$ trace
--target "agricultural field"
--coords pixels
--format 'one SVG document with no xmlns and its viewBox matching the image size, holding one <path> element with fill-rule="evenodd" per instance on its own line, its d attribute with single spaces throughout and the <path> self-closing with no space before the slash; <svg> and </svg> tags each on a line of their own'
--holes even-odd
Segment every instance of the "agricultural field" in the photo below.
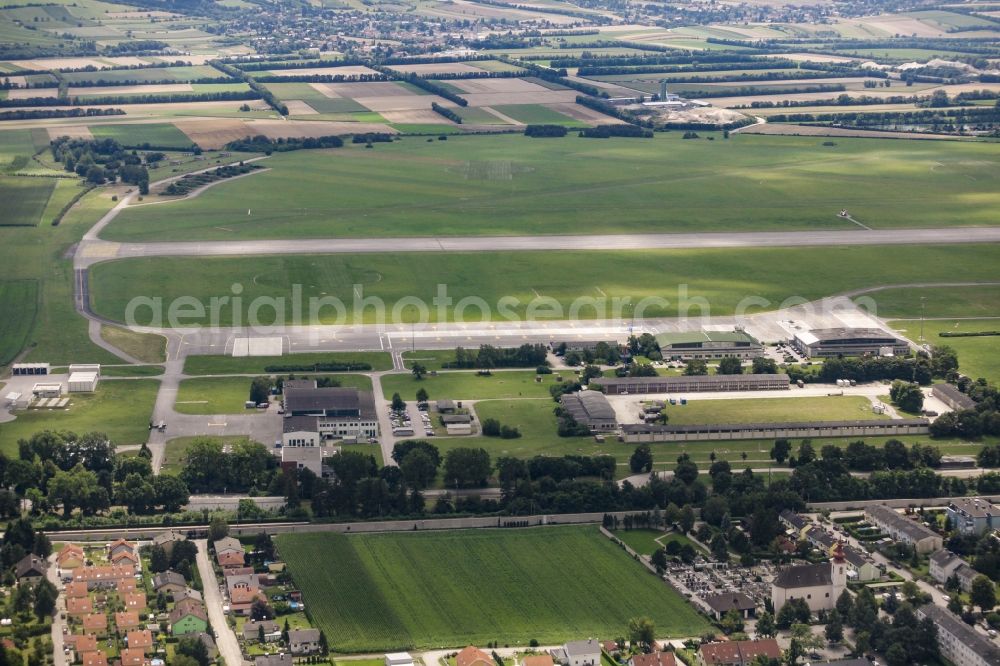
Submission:
<svg viewBox="0 0 1000 666">
<path fill-rule="evenodd" d="M 592 526 L 547 528 L 360 535 L 316 534 L 282 535 L 275 540 L 315 620 L 335 652 L 379 652 L 392 649 L 421 648 L 482 644 L 502 635 L 505 644 L 524 646 L 533 639 L 546 646 L 581 636 L 617 635 L 630 617 L 642 615 L 653 619 L 659 636 L 692 636 L 707 630 L 709 625 L 676 593 L 652 577 Z M 314 566 L 320 560 L 337 562 L 336 568 Z"/>
<path fill-rule="evenodd" d="M 335 150 L 336 160 L 325 151 L 303 151 L 272 156 L 269 173 L 219 186 L 192 200 L 170 205 L 134 208 L 120 214 L 103 235 L 119 241 L 259 239 L 346 236 L 478 235 L 842 229 L 854 226 L 836 215 L 843 207 L 871 228 L 996 224 L 1000 217 L 1000 170 L 992 168 L 1000 157 L 1000 144 L 839 139 L 831 146 L 819 138 L 736 135 L 711 142 L 681 140 L 679 132 L 648 139 L 587 140 L 575 136 L 543 140 L 514 136 L 456 136 L 445 142 L 406 138 L 368 150 L 356 145 Z M 782 194 L 794 190 L 794 199 Z"/>
<path fill-rule="evenodd" d="M 162 296 L 165 303 L 182 296 L 194 296 L 208 308 L 210 297 L 230 294 L 218 285 L 244 285 L 242 323 L 247 321 L 249 303 L 259 296 L 289 297 L 292 284 L 303 285 L 302 298 L 336 297 L 349 308 L 346 323 L 378 320 L 375 307 L 351 309 L 355 297 L 353 285 L 363 285 L 365 298 L 376 296 L 384 301 L 386 314 L 403 297 L 416 297 L 430 304 L 443 283 L 456 304 L 465 296 L 485 299 L 492 319 L 516 316 L 523 320 L 538 297 L 551 297 L 556 302 L 532 307 L 533 319 L 565 319 L 577 297 L 609 299 L 602 310 L 591 303 L 573 313 L 580 320 L 611 316 L 611 299 L 667 298 L 641 310 L 639 317 L 677 316 L 681 287 L 686 287 L 686 298 L 704 297 L 713 316 L 731 314 L 746 297 L 763 298 L 752 306 L 756 309 L 775 309 L 789 296 L 809 300 L 879 284 L 993 280 L 1000 255 L 1000 246 L 980 245 L 895 246 L 890 254 L 878 246 L 832 247 L 811 250 L 771 248 L 681 250 L 458 253 L 428 255 L 419 253 L 259 257 L 250 262 L 235 258 L 157 258 L 118 260 L 95 265 L 90 272 L 92 305 L 97 314 L 122 322 L 128 302 L 135 296 Z M 398 307 L 399 323 L 417 322 L 423 316 L 415 307 Z M 337 323 L 337 314 L 327 307 L 319 318 L 324 323 Z M 464 320 L 478 322 L 484 317 L 477 308 L 466 310 Z M 222 326 L 234 320 L 229 306 L 219 309 Z M 502 310 L 497 305 L 503 296 L 517 299 Z M 137 324 L 146 324 L 148 314 L 139 311 Z M 430 308 L 430 321 L 438 321 L 438 308 Z M 202 320 L 192 318 L 188 323 L 209 323 L 208 312 Z M 445 318 L 454 319 L 454 310 L 444 309 Z M 586 266 L 585 278 L 581 278 L 580 267 Z"/>
<path fill-rule="evenodd" d="M 35 433 L 44 429 L 73 431 L 79 434 L 90 432 L 101 432 L 107 434 L 111 441 L 119 445 L 141 444 L 148 439 L 148 425 L 159 384 L 155 379 L 128 379 L 114 380 L 106 379 L 101 381 L 96 393 L 90 394 L 81 393 L 72 395 L 69 407 L 64 410 L 30 410 L 20 413 L 15 421 L 0 424 L 0 452 L 16 456 L 18 440 L 28 438 Z"/>
<path fill-rule="evenodd" d="M 267 366 L 280 365 L 309 365 L 321 363 L 368 363 L 374 372 L 392 369 L 392 360 L 388 352 L 318 352 L 311 353 L 288 354 L 283 356 L 267 357 L 200 356 L 192 355 L 185 358 L 184 373 L 188 375 L 245 374 L 265 374 Z"/>
<path fill-rule="evenodd" d="M 0 319 L 0 367 L 10 363 L 25 345 L 37 315 L 38 299 L 38 283 L 33 280 L 12 280 L 8 281 L 0 281 L 0 311 L 7 314 Z"/>
<path fill-rule="evenodd" d="M 57 184 L 56 179 L 44 178 L 32 178 L 4 177 L 0 176 L 0 198 L 4 203 L 4 213 L 0 220 L 0 225 L 7 226 L 34 226 L 39 223 Z"/>
<path fill-rule="evenodd" d="M 106 81 L 110 82 L 133 81 L 141 84 L 147 82 L 172 81 L 182 83 L 205 78 L 217 78 L 226 75 L 209 65 L 196 65 L 194 66 L 164 67 L 87 72 L 66 72 L 61 75 L 71 86 L 75 83 L 86 82 Z"/>
<path fill-rule="evenodd" d="M 542 124 L 561 125 L 573 128 L 588 127 L 589 125 L 566 115 L 539 104 L 516 104 L 514 105 L 495 105 L 491 107 L 501 114 L 512 118 L 524 124 Z"/>
<path fill-rule="evenodd" d="M 190 148 L 193 142 L 188 136 L 174 125 L 169 123 L 155 123 L 153 124 L 107 124 L 91 125 L 90 130 L 95 139 L 113 138 L 123 145 L 128 147 L 146 144 L 158 148 L 172 148 L 185 149 Z"/>
</svg>

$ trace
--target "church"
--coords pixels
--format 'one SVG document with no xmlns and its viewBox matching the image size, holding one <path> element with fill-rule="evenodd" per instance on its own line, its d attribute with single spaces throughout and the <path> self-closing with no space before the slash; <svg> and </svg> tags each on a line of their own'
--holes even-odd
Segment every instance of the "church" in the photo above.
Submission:
<svg viewBox="0 0 1000 666">
<path fill-rule="evenodd" d="M 846 587 L 847 577 L 847 564 L 842 546 L 838 543 L 834 548 L 829 562 L 814 564 L 792 566 L 779 571 L 772 585 L 772 603 L 776 614 L 784 604 L 793 599 L 804 599 L 813 612 L 834 608 L 837 600 Z"/>
</svg>

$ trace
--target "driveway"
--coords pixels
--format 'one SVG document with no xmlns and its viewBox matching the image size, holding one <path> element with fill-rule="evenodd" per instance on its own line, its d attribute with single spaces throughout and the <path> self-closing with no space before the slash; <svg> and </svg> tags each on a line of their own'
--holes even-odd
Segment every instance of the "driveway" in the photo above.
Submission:
<svg viewBox="0 0 1000 666">
<path fill-rule="evenodd" d="M 242 666 L 244 662 L 241 650 L 235 634 L 228 624 L 227 619 L 222 609 L 224 601 L 208 553 L 207 540 L 197 540 L 196 544 L 198 548 L 197 559 L 198 570 L 203 584 L 203 595 L 210 622 L 217 635 L 215 639 L 221 656 L 227 666 Z"/>
</svg>

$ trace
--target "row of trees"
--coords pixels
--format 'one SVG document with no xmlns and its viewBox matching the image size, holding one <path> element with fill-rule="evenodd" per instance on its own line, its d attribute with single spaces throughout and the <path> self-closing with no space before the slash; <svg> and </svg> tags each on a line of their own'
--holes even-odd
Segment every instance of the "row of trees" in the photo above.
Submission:
<svg viewBox="0 0 1000 666">
<path fill-rule="evenodd" d="M 542 344 L 524 344 L 515 348 L 503 348 L 490 345 L 481 345 L 477 351 L 468 350 L 462 347 L 456 347 L 454 360 L 442 364 L 444 368 L 453 369 L 464 369 L 475 368 L 482 369 L 505 368 L 521 368 L 543 366 L 547 364 L 547 347 Z"/>
</svg>

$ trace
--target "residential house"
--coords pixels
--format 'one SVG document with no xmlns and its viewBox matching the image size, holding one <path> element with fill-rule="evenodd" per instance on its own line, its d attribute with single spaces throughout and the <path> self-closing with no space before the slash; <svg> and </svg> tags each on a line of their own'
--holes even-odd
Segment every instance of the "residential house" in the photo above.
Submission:
<svg viewBox="0 0 1000 666">
<path fill-rule="evenodd" d="M 276 642 L 280 640 L 282 631 L 278 624 L 274 621 L 268 620 L 259 621 L 249 620 L 244 625 L 242 631 L 243 639 L 248 643 L 256 643 L 260 642 L 261 628 L 264 632 L 264 642 Z"/>
<path fill-rule="evenodd" d="M 956 570 L 966 563 L 960 556 L 946 549 L 941 549 L 932 554 L 929 560 L 929 574 L 938 583 L 944 584 L 955 574 Z"/>
<path fill-rule="evenodd" d="M 121 538 L 119 538 L 108 545 L 108 558 L 113 561 L 114 557 L 123 553 L 127 553 L 135 556 L 137 553 L 135 544 Z"/>
<path fill-rule="evenodd" d="M 87 562 L 83 548 L 75 544 L 67 544 L 58 553 L 56 559 L 57 564 L 60 569 L 71 570 L 82 566 Z"/>
<path fill-rule="evenodd" d="M 222 569 L 227 569 L 237 567 L 243 567 L 245 564 L 245 556 L 243 552 L 236 553 L 236 552 L 227 551 L 226 553 L 217 553 L 217 562 Z"/>
<path fill-rule="evenodd" d="M 293 655 L 306 655 L 318 653 L 322 651 L 321 638 L 320 630 L 313 628 L 306 629 L 293 629 L 288 632 L 288 641 L 289 649 Z"/>
<path fill-rule="evenodd" d="M 572 641 L 565 644 L 562 649 L 565 660 L 563 663 L 567 666 L 599 666 L 601 659 L 601 650 L 599 642 L 593 639 Z"/>
<path fill-rule="evenodd" d="M 78 582 L 86 582 L 88 590 L 101 589 L 109 589 L 115 587 L 121 580 L 134 578 L 135 570 L 133 566 L 126 564 L 115 566 L 98 566 L 77 568 L 73 574 L 73 581 Z"/>
<path fill-rule="evenodd" d="M 600 641 L 601 649 L 608 654 L 614 656 L 620 653 L 620 650 L 616 641 L 608 640 Z"/>
<path fill-rule="evenodd" d="M 129 649 L 134 649 L 141 650 L 151 654 L 153 647 L 153 638 L 149 629 L 142 629 L 127 632 L 126 637 L 127 644 Z"/>
<path fill-rule="evenodd" d="M 15 575 L 18 582 L 32 584 L 39 582 L 46 576 L 48 568 L 48 563 L 44 559 L 33 554 L 29 554 L 19 560 L 15 566 Z"/>
<path fill-rule="evenodd" d="M 65 585 L 65 594 L 68 599 L 85 597 L 88 595 L 88 591 L 86 583 L 80 582 L 72 582 Z"/>
<path fill-rule="evenodd" d="M 949 528 L 964 534 L 970 534 L 981 535 L 989 531 L 1000 528 L 1000 507 L 981 497 L 969 497 L 952 500 L 945 510 Z"/>
<path fill-rule="evenodd" d="M 66 606 L 67 614 L 72 617 L 81 617 L 86 614 L 94 612 L 92 600 L 88 597 L 78 597 L 76 598 L 71 598 L 66 600 Z"/>
<path fill-rule="evenodd" d="M 384 666 L 414 666 L 414 662 L 412 656 L 406 652 L 398 652 L 394 653 L 386 653 L 384 657 Z M 277 666 L 275 665 L 264 665 L 267 666 Z M 258 664 L 255 666 L 262 666 Z"/>
<path fill-rule="evenodd" d="M 177 636 L 205 632 L 208 625 L 208 618 L 206 610 L 203 604 L 193 599 L 186 599 L 175 604 L 169 615 L 169 621 L 172 635 Z"/>
<path fill-rule="evenodd" d="M 218 654 L 218 648 L 212 636 L 207 633 L 200 633 L 197 637 L 205 646 L 208 653 L 209 659 L 214 660 Z"/>
<path fill-rule="evenodd" d="M 137 586 L 134 578 L 127 578 L 119 581 L 116 585 L 116 589 L 119 595 L 124 599 L 125 595 L 131 593 L 135 593 L 137 590 Z"/>
<path fill-rule="evenodd" d="M 938 636 L 938 645 L 942 656 L 955 666 L 1000 666 L 1000 651 L 989 638 L 963 622 L 959 617 L 935 604 L 926 604 L 916 608 L 915 613 L 919 619 L 929 618 L 936 625 Z"/>
<path fill-rule="evenodd" d="M 781 651 L 775 639 L 770 638 L 750 641 L 732 641 L 702 644 L 698 651 L 698 662 L 703 666 L 748 666 L 759 656 L 771 659 L 781 659 Z"/>
<path fill-rule="evenodd" d="M 808 519 L 788 509 L 783 509 L 779 515 L 779 521 L 789 530 L 800 536 L 795 539 L 800 540 L 804 531 L 811 524 Z"/>
<path fill-rule="evenodd" d="M 971 592 L 973 582 L 980 574 L 980 573 L 967 564 L 964 564 L 955 571 L 955 575 L 958 581 L 960 589 L 964 592 L 968 593 Z"/>
<path fill-rule="evenodd" d="M 870 582 L 880 579 L 882 575 L 882 569 L 872 560 L 868 557 L 849 545 L 843 546 L 844 555 L 848 566 L 848 577 L 853 580 L 859 582 Z"/>
<path fill-rule="evenodd" d="M 111 562 L 116 565 L 127 564 L 131 564 L 137 568 L 139 567 L 140 561 L 139 557 L 136 553 L 129 551 L 123 549 L 111 557 Z"/>
<path fill-rule="evenodd" d="M 254 666 L 293 666 L 293 660 L 291 654 L 278 654 L 272 655 L 256 656 L 254 660 Z"/>
<path fill-rule="evenodd" d="M 187 535 L 171 530 L 159 534 L 153 538 L 152 545 L 161 547 L 166 552 L 168 556 L 172 554 L 173 548 L 176 543 L 187 540 Z"/>
<path fill-rule="evenodd" d="M 176 595 L 187 588 L 186 580 L 180 573 L 170 570 L 154 575 L 152 582 L 154 589 L 158 594 L 162 592 L 164 594 L 176 598 Z"/>
<path fill-rule="evenodd" d="M 97 635 L 104 635 L 107 631 L 107 617 L 105 613 L 91 613 L 87 614 L 82 617 L 82 625 L 85 633 L 91 633 Z"/>
<path fill-rule="evenodd" d="M 456 666 L 493 666 L 494 662 L 491 656 L 474 646 L 468 646 L 456 654 Z"/>
<path fill-rule="evenodd" d="M 97 650 L 97 637 L 90 634 L 71 634 L 64 637 L 64 644 L 72 649 L 79 655 Z"/>
<path fill-rule="evenodd" d="M 147 601 L 145 593 L 141 592 L 129 592 L 124 594 L 123 601 L 126 609 L 128 610 L 143 611 L 147 606 Z"/>
<path fill-rule="evenodd" d="M 121 666 L 143 666 L 149 663 L 142 648 L 130 648 L 121 649 L 120 658 Z"/>
<path fill-rule="evenodd" d="M 230 593 L 230 608 L 231 612 L 237 615 L 248 615 L 252 605 L 255 600 L 265 598 L 263 594 L 258 590 L 242 587 L 234 588 Z"/>
<path fill-rule="evenodd" d="M 925 554 L 934 552 L 941 549 L 943 545 L 943 538 L 928 527 L 908 517 L 902 515 L 893 509 L 883 504 L 874 504 L 866 507 L 865 512 L 866 520 L 877 527 L 895 541 L 901 542 L 915 548 L 917 554 Z"/>
<path fill-rule="evenodd" d="M 201 603 L 203 603 L 203 596 L 201 592 L 192 588 L 188 587 L 178 593 L 173 594 L 173 598 L 175 602 L 179 602 L 185 599 L 192 599 Z"/>
<path fill-rule="evenodd" d="M 628 666 L 677 666 L 678 663 L 673 653 L 669 652 L 664 652 L 656 651 L 649 654 L 638 654 L 629 659 Z"/>
<path fill-rule="evenodd" d="M 213 542 L 213 547 L 217 555 L 220 555 L 226 553 L 245 553 L 241 542 L 237 539 L 233 537 L 225 537 Z"/>
<path fill-rule="evenodd" d="M 834 554 L 830 561 L 816 564 L 798 565 L 785 568 L 779 571 L 772 585 L 772 603 L 776 614 L 790 599 L 804 599 L 812 611 L 828 610 L 834 608 L 837 600 L 846 587 L 847 577 L 847 566 L 842 547 L 838 543 L 834 549 Z"/>
<path fill-rule="evenodd" d="M 703 601 L 710 607 L 715 618 L 719 620 L 731 610 L 736 610 L 744 619 L 748 618 L 756 612 L 756 604 L 752 599 L 743 593 L 735 592 L 727 592 L 711 595 L 703 598 Z"/>
<path fill-rule="evenodd" d="M 124 634 L 131 630 L 137 629 L 141 627 L 141 620 L 138 611 L 124 611 L 115 613 L 115 625 L 118 632 Z"/>
<path fill-rule="evenodd" d="M 106 653 L 100 650 L 81 653 L 82 662 L 82 666 L 107 666 L 108 660 Z"/>
</svg>

